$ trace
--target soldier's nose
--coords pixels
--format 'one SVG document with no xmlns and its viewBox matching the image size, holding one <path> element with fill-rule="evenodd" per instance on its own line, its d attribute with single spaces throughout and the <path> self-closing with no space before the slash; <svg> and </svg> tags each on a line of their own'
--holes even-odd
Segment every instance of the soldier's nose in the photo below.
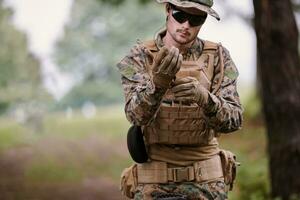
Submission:
<svg viewBox="0 0 300 200">
<path fill-rule="evenodd" d="M 183 23 L 181 25 L 186 28 L 190 28 L 190 25 L 188 20 Z"/>
</svg>

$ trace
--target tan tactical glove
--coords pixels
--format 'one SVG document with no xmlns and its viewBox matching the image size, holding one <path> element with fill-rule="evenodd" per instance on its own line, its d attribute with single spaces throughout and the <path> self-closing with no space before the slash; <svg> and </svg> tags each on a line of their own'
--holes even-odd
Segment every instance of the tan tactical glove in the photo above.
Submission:
<svg viewBox="0 0 300 200">
<path fill-rule="evenodd" d="M 184 102 L 195 103 L 196 103 L 201 106 L 205 106 L 208 102 L 209 92 L 207 89 L 202 86 L 198 80 L 192 77 L 187 77 L 185 78 L 177 79 L 174 83 L 175 86 L 171 89 L 175 96 L 176 100 Z"/>
<path fill-rule="evenodd" d="M 172 82 L 175 78 L 176 74 L 179 70 L 182 62 L 182 56 L 177 48 L 173 47 L 169 51 L 166 47 L 162 47 L 155 58 L 153 63 L 152 68 L 153 81 L 156 87 L 166 89 L 170 88 L 170 86 Z"/>
</svg>

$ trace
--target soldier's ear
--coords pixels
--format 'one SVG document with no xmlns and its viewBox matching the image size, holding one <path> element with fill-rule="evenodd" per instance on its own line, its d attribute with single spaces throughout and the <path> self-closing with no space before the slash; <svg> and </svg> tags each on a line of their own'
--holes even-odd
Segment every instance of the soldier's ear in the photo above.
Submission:
<svg viewBox="0 0 300 200">
<path fill-rule="evenodd" d="M 166 22 L 168 20 L 169 12 L 171 8 L 171 5 L 168 3 L 167 3 L 165 8 L 166 14 L 167 18 L 166 16 Z"/>
<path fill-rule="evenodd" d="M 168 14 L 171 8 L 171 5 L 168 3 L 167 2 L 165 9 L 166 13 Z"/>
</svg>

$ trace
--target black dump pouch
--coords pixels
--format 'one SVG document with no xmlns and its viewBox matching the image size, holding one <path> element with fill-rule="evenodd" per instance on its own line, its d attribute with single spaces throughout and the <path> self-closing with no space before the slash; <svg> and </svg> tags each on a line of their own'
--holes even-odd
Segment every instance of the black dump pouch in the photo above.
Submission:
<svg viewBox="0 0 300 200">
<path fill-rule="evenodd" d="M 141 128 L 141 126 L 132 125 L 129 129 L 127 135 L 127 146 L 130 154 L 133 160 L 138 163 L 143 163 L 147 162 L 148 158 L 148 156 L 145 145 L 143 135 Z"/>
</svg>

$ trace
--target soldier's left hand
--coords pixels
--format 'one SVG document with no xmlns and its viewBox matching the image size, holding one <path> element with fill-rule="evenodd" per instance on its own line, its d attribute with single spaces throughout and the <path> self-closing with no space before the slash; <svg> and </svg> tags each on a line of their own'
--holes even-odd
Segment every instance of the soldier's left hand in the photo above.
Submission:
<svg viewBox="0 0 300 200">
<path fill-rule="evenodd" d="M 174 86 L 171 90 L 174 93 L 176 100 L 184 102 L 196 103 L 201 106 L 202 106 L 206 105 L 208 101 L 209 91 L 201 85 L 199 81 L 196 79 L 192 77 L 188 77 L 184 78 L 176 79 Z"/>
</svg>

